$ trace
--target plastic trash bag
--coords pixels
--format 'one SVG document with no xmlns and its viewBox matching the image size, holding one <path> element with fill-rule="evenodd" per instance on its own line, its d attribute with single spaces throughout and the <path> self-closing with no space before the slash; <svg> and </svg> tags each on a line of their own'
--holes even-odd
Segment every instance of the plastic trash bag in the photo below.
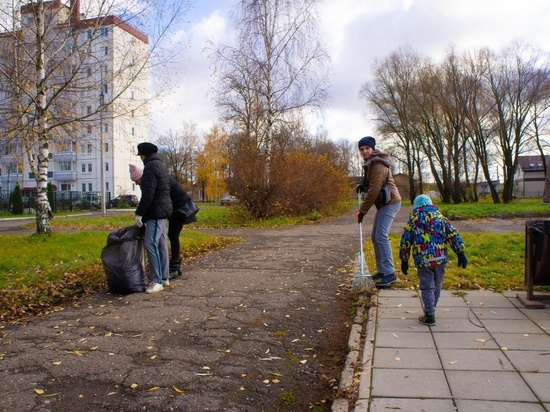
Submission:
<svg viewBox="0 0 550 412">
<path fill-rule="evenodd" d="M 101 258 L 106 275 L 109 292 L 123 294 L 140 293 L 145 291 L 146 285 L 146 279 L 144 265 L 144 251 L 142 231 L 138 226 L 132 225 L 115 231 L 110 233 L 107 238 L 107 245 L 102 249 Z"/>
</svg>

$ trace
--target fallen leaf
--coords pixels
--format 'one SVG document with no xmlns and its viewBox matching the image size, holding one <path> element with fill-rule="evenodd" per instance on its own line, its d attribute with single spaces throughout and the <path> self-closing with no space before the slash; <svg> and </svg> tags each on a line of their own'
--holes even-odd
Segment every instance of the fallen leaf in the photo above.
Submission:
<svg viewBox="0 0 550 412">
<path fill-rule="evenodd" d="M 206 366 L 203 366 L 202 369 L 205 370 L 210 370 L 210 367 Z"/>
<path fill-rule="evenodd" d="M 448 362 L 449 364 L 450 365 L 455 365 L 453 364 L 457 363 L 457 361 L 452 361 Z"/>
<path fill-rule="evenodd" d="M 138 384 L 134 383 L 129 386 L 131 387 L 129 388 L 134 389 L 138 387 Z"/>
<path fill-rule="evenodd" d="M 56 361 L 52 363 L 55 365 L 59 365 L 63 362 L 59 361 Z"/>
<path fill-rule="evenodd" d="M 82 356 L 87 352 L 83 350 L 73 350 L 69 352 L 78 356 Z"/>
<path fill-rule="evenodd" d="M 154 355 L 149 358 L 152 360 L 156 359 L 157 355 Z"/>
<path fill-rule="evenodd" d="M 394 359 L 395 361 L 399 361 L 402 360 L 398 357 L 395 357 Z"/>
<path fill-rule="evenodd" d="M 45 391 L 41 389 L 34 389 L 35 393 L 39 395 L 45 394 L 44 393 Z"/>
<path fill-rule="evenodd" d="M 298 362 L 301 364 L 306 364 L 307 362 L 307 360 L 302 360 Z"/>
<path fill-rule="evenodd" d="M 393 333 L 393 336 L 397 338 L 399 338 L 399 336 L 395 333 Z"/>
<path fill-rule="evenodd" d="M 502 352 L 503 351 L 507 351 L 508 349 L 508 348 L 504 346 L 505 347 L 501 347 Z"/>
<path fill-rule="evenodd" d="M 178 393 L 183 393 L 183 391 L 175 386 L 173 386 L 174 391 Z"/>
<path fill-rule="evenodd" d="M 151 388 L 150 387 L 149 391 L 155 391 L 161 388 L 157 386 L 155 386 Z"/>
<path fill-rule="evenodd" d="M 262 381 L 264 384 L 269 384 L 270 383 L 269 379 L 264 379 L 266 380 Z"/>
<path fill-rule="evenodd" d="M 528 334 L 523 334 L 524 337 L 528 337 L 530 335 Z"/>
<path fill-rule="evenodd" d="M 402 304 L 398 304 L 397 307 L 402 307 Z"/>
<path fill-rule="evenodd" d="M 109 392 L 107 395 L 107 396 L 111 396 L 116 394 L 116 392 Z"/>
<path fill-rule="evenodd" d="M 484 339 L 476 339 L 473 341 L 483 343 L 487 341 Z"/>
<path fill-rule="evenodd" d="M 284 375 L 280 373 L 275 372 L 271 372 L 272 375 L 279 377 L 284 377 Z"/>
<path fill-rule="evenodd" d="M 277 379 L 273 379 L 271 382 L 275 384 L 277 384 L 281 382 Z"/>
</svg>

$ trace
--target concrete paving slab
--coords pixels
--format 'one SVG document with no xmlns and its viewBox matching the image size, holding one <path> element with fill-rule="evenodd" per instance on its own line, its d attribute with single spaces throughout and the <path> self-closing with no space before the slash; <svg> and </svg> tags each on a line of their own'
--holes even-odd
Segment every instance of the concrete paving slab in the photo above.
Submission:
<svg viewBox="0 0 550 412">
<path fill-rule="evenodd" d="M 408 398 L 451 398 L 451 394 L 442 370 L 402 369 L 382 369 L 377 368 L 373 371 L 371 397 L 394 397 L 397 395 Z"/>
<path fill-rule="evenodd" d="M 545 410 L 540 404 L 536 403 L 508 402 L 486 401 L 464 400 L 456 400 L 458 411 L 463 412 L 544 412 Z"/>
<path fill-rule="evenodd" d="M 376 333 L 375 347 L 389 347 L 398 348 L 402 347 L 411 348 L 425 348 L 423 349 L 435 348 L 434 340 L 428 330 L 426 328 L 426 332 L 408 332 L 402 331 L 398 332 L 382 331 Z"/>
<path fill-rule="evenodd" d="M 447 307 L 463 307 L 467 306 L 467 305 L 463 297 L 457 296 L 444 296 L 442 292 L 438 304 L 438 308 Z"/>
<path fill-rule="evenodd" d="M 510 333 L 492 333 L 492 335 L 499 347 L 505 347 L 509 350 L 533 350 L 548 351 L 550 347 L 550 336 L 543 334 L 532 334 Z"/>
<path fill-rule="evenodd" d="M 438 305 L 436 312 L 436 319 L 462 319 L 467 318 L 469 313 L 471 313 L 470 309 L 462 305 L 462 307 L 457 306 L 455 307 L 442 307 Z"/>
<path fill-rule="evenodd" d="M 541 310 L 537 309 L 531 309 L 519 308 L 519 311 L 524 314 L 524 315 L 530 319 L 535 320 L 550 320 L 550 310 L 548 309 Z"/>
<path fill-rule="evenodd" d="M 378 301 L 379 307 L 384 308 L 389 307 L 400 308 L 398 307 L 411 308 L 421 308 L 421 303 L 419 297 L 404 297 L 400 296 L 390 297 L 385 296 L 383 297 L 379 297 Z"/>
<path fill-rule="evenodd" d="M 401 319 L 393 319 L 379 318 L 377 323 L 377 327 L 379 331 L 396 331 L 394 332 L 403 331 L 417 331 L 421 332 L 425 329 L 425 325 L 421 325 L 418 321 L 418 316 L 413 318 Z"/>
<path fill-rule="evenodd" d="M 515 308 L 490 308 L 485 307 L 481 308 L 472 308 L 473 313 L 480 319 L 487 319 L 510 320 L 528 320 L 527 316 L 526 316 L 520 311 Z"/>
<path fill-rule="evenodd" d="M 531 321 L 527 319 L 523 320 L 518 320 L 490 319 L 480 319 L 482 323 L 486 329 L 489 333 L 510 333 L 533 334 L 538 334 L 545 332 Z"/>
<path fill-rule="evenodd" d="M 464 332 L 473 332 L 481 330 L 480 323 L 472 314 L 472 318 L 454 319 L 438 318 L 437 314 L 436 312 L 436 317 L 437 325 L 431 328 L 435 331 Z"/>
<path fill-rule="evenodd" d="M 396 348 L 376 348 L 374 352 L 374 360 L 378 368 L 405 369 L 441 369 L 441 363 L 437 351 L 434 349 L 418 349 Z"/>
<path fill-rule="evenodd" d="M 370 412 L 386 412 L 392 410 L 412 412 L 434 412 L 455 411 L 455 410 L 452 400 L 448 399 L 413 399 L 409 398 L 405 399 L 397 398 L 373 398 L 370 407 Z"/>
<path fill-rule="evenodd" d="M 550 402 L 550 373 L 521 373 L 521 375 L 525 380 L 531 389 L 537 396 L 541 401 L 546 402 Z"/>
<path fill-rule="evenodd" d="M 441 362 L 444 369 L 451 370 L 465 370 L 502 371 L 514 371 L 514 368 L 501 350 L 471 349 L 440 349 L 439 354 L 441 357 Z"/>
<path fill-rule="evenodd" d="M 533 393 L 520 376 L 516 372 L 478 371 L 447 371 L 446 374 L 451 391 L 455 399 L 486 400 L 490 400 L 520 402 L 538 402 Z"/>
<path fill-rule="evenodd" d="M 465 301 L 469 303 L 470 307 L 475 308 L 481 307 L 500 308 L 512 308 L 516 307 L 510 300 L 502 295 L 495 294 L 490 291 L 491 295 L 484 293 L 482 294 L 470 291 L 468 291 L 468 294 L 464 297 Z"/>
<path fill-rule="evenodd" d="M 545 332 L 548 333 L 550 333 L 550 320 L 536 320 L 533 322 Z"/>
<path fill-rule="evenodd" d="M 379 314 L 379 318 L 384 319 L 416 319 L 423 314 L 423 310 L 419 307 L 418 308 L 394 307 L 378 307 Z"/>
<path fill-rule="evenodd" d="M 474 332 L 433 332 L 433 336 L 436 344 L 436 347 L 440 349 L 445 348 L 470 349 L 498 349 L 499 347 L 493 338 L 483 329 L 480 329 Z"/>
<path fill-rule="evenodd" d="M 505 354 L 510 361 L 518 371 L 523 372 L 542 373 L 550 373 L 550 347 L 545 351 L 510 350 L 506 350 Z M 550 381 L 549 386 L 550 388 Z"/>
</svg>

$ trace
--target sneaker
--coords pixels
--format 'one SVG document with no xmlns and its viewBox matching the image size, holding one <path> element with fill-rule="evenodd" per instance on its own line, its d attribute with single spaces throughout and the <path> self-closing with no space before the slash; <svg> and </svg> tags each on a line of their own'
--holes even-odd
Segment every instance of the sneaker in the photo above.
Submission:
<svg viewBox="0 0 550 412">
<path fill-rule="evenodd" d="M 148 287 L 146 288 L 145 293 L 151 294 L 154 293 L 161 291 L 164 289 L 163 285 L 158 283 L 152 283 L 154 282 L 150 283 Z"/>
<path fill-rule="evenodd" d="M 375 283 L 375 286 L 379 287 L 383 287 L 388 286 L 395 282 L 397 279 L 394 273 L 390 275 L 384 275 L 381 279 L 381 280 Z"/>
<path fill-rule="evenodd" d="M 435 326 L 436 324 L 435 316 L 433 315 L 425 315 L 418 318 L 419 323 L 430 326 Z"/>
<path fill-rule="evenodd" d="M 378 280 L 382 279 L 384 275 L 381 273 L 376 273 L 376 274 L 372 276 L 373 281 L 374 280 Z"/>
<path fill-rule="evenodd" d="M 170 286 L 170 280 L 168 279 L 163 279 L 162 282 L 163 287 Z"/>
</svg>

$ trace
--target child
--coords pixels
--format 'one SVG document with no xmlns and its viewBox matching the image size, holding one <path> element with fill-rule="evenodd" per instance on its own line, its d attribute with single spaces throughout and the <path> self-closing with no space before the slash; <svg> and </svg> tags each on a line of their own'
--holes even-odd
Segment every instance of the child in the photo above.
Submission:
<svg viewBox="0 0 550 412">
<path fill-rule="evenodd" d="M 464 243 L 458 232 L 426 195 L 420 195 L 415 198 L 413 205 L 413 210 L 403 231 L 400 243 L 400 249 L 401 269 L 404 275 L 408 274 L 408 261 L 412 250 L 414 263 L 417 268 L 420 281 L 421 296 L 425 315 L 418 318 L 420 323 L 430 326 L 436 326 L 435 311 L 441 292 L 441 287 L 448 258 L 447 244 L 449 244 L 452 250 L 458 255 L 458 267 L 466 268 L 467 260 L 464 251 Z"/>
</svg>

